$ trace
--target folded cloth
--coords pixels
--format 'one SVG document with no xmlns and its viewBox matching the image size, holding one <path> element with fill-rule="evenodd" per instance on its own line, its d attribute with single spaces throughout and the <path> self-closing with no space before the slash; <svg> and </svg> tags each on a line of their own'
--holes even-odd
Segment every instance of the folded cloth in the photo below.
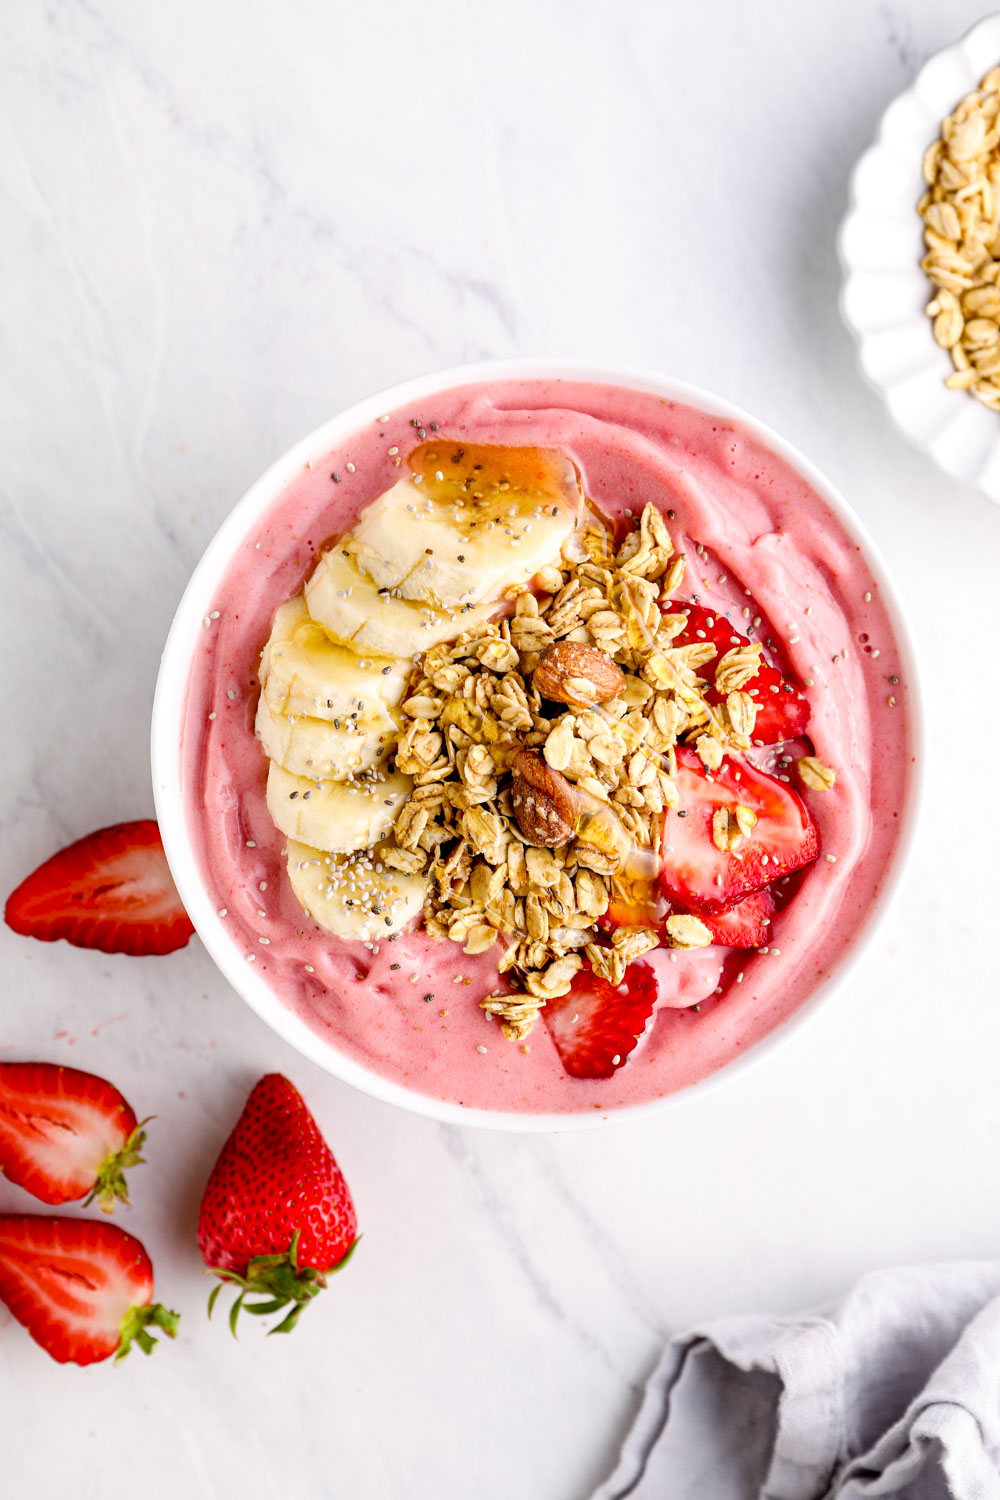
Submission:
<svg viewBox="0 0 1000 1500">
<path fill-rule="evenodd" d="M 866 1275 L 839 1305 L 823 1312 L 785 1317 L 748 1316 L 723 1319 L 672 1339 L 653 1374 L 615 1472 L 591 1500 L 845 1500 L 997 1500 L 1000 1495 L 1000 1262 L 968 1262 L 882 1271 Z"/>
</svg>

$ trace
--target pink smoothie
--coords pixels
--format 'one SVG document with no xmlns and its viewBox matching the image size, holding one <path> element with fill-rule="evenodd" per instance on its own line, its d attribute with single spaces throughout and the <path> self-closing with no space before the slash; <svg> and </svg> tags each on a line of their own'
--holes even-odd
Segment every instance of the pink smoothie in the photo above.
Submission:
<svg viewBox="0 0 1000 1500">
<path fill-rule="evenodd" d="M 822 499 L 789 466 L 738 425 L 660 397 L 602 385 L 538 379 L 459 387 L 391 414 L 300 475 L 239 547 L 219 588 L 191 670 L 181 746 L 182 783 L 190 831 L 205 883 L 239 951 L 252 959 L 278 996 L 333 1046 L 370 1070 L 411 1090 L 474 1108 L 557 1113 L 612 1109 L 650 1100 L 692 1084 L 746 1051 L 789 1016 L 842 959 L 870 915 L 900 836 L 912 763 L 908 692 L 889 618 L 862 554 Z M 543 1023 L 537 1024 L 524 1052 L 479 1010 L 478 1001 L 498 986 L 494 955 L 467 958 L 457 946 L 408 931 L 374 949 L 338 941 L 313 926 L 290 893 L 281 853 L 284 843 L 265 807 L 266 759 L 253 731 L 259 658 L 276 606 L 300 590 L 325 540 L 351 526 L 360 509 L 400 478 L 399 460 L 419 441 L 415 424 L 447 441 L 563 447 L 576 460 L 587 496 L 613 518 L 657 504 L 689 565 L 681 591 L 740 620 L 746 606 L 805 689 L 813 709 L 809 732 L 816 756 L 837 770 L 836 787 L 824 794 L 803 793 L 820 828 L 823 851 L 775 922 L 767 954 L 718 948 L 653 954 L 660 1006 L 640 1047 L 611 1080 L 576 1081 L 565 1074 Z M 783 771 L 769 752 L 763 766 Z"/>
</svg>

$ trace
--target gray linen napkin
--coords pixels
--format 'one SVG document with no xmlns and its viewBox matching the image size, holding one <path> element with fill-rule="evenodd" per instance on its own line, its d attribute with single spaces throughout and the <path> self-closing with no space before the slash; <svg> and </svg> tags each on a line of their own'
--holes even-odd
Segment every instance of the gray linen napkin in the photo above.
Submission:
<svg viewBox="0 0 1000 1500">
<path fill-rule="evenodd" d="M 866 1275 L 837 1307 L 820 1313 L 783 1317 L 749 1316 L 723 1319 L 672 1339 L 652 1376 L 615 1472 L 591 1500 L 853 1500 L 997 1500 L 1000 1495 L 1000 1262 L 968 1262 L 882 1271 Z"/>
</svg>

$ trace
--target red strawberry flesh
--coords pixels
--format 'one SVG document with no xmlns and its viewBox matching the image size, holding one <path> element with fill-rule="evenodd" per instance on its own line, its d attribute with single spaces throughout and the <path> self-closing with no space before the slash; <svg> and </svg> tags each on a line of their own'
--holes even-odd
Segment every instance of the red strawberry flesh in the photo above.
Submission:
<svg viewBox="0 0 1000 1500">
<path fill-rule="evenodd" d="M 769 744 L 797 737 L 804 732 L 810 717 L 810 705 L 800 690 L 784 676 L 778 666 L 763 661 L 759 672 L 740 689 L 754 699 L 757 709 L 752 739 L 761 744 Z M 663 606 L 668 613 L 687 613 L 688 625 L 670 644 L 680 646 L 709 641 L 717 648 L 717 657 L 699 670 L 709 685 L 704 695 L 710 703 L 719 704 L 726 698 L 714 685 L 714 670 L 727 652 L 750 644 L 750 638 L 732 625 L 725 615 L 692 601 L 672 600 Z"/>
<path fill-rule="evenodd" d="M 15 932 L 47 941 L 63 939 L 77 946 L 136 956 L 166 954 L 187 944 L 194 929 L 182 906 L 168 868 L 156 821 L 141 820 L 98 830 L 59 851 L 26 878 L 7 900 L 4 919 Z"/>
<path fill-rule="evenodd" d="M 765 888 L 752 894 L 735 906 L 714 914 L 702 914 L 700 918 L 711 931 L 716 944 L 742 949 L 755 949 L 767 944 L 771 934 L 771 920 L 776 909 L 774 900 L 769 889 Z"/>
<path fill-rule="evenodd" d="M 576 973 L 569 994 L 547 1002 L 542 1015 L 565 1071 L 574 1078 L 610 1078 L 634 1051 L 653 1013 L 657 994 L 656 978 L 648 965 L 634 963 L 627 969 L 623 983 L 617 989 L 587 968 Z"/>
<path fill-rule="evenodd" d="M 110 1222 L 41 1215 L 0 1214 L 0 1298 L 36 1341 L 58 1362 L 85 1365 L 128 1353 L 133 1338 L 147 1354 L 156 1345 L 147 1328 L 154 1324 L 173 1337 L 177 1323 L 176 1315 L 153 1303 L 153 1267 L 142 1243 Z"/>
<path fill-rule="evenodd" d="M 664 814 L 661 883 L 668 897 L 686 910 L 702 915 L 718 913 L 737 904 L 755 891 L 817 859 L 819 851 L 819 833 L 804 802 L 791 787 L 735 756 L 725 756 L 719 769 L 708 774 L 696 752 L 687 747 L 676 748 L 678 807 Z M 737 849 L 728 852 L 718 849 L 713 841 L 712 819 L 717 808 L 735 808 L 738 804 L 749 808 L 758 818 L 751 835 Z"/>
<path fill-rule="evenodd" d="M 52 1063 L 0 1063 L 0 1167 L 7 1178 L 47 1204 L 57 1205 L 93 1194 L 104 1208 L 112 1209 L 116 1198 L 128 1202 L 123 1169 L 138 1163 L 143 1136 L 132 1108 L 117 1089 L 96 1075 Z"/>
</svg>

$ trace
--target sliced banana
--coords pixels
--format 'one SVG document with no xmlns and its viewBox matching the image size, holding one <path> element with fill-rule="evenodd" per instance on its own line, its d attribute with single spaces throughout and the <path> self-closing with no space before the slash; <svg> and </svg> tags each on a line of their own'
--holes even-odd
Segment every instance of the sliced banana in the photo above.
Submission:
<svg viewBox="0 0 1000 1500">
<path fill-rule="evenodd" d="M 266 696 L 261 694 L 256 720 L 256 733 L 268 757 L 293 774 L 313 780 L 345 780 L 384 764 L 396 742 L 396 725 L 388 710 L 379 703 L 366 720 L 347 719 L 340 728 L 330 721 L 309 717 L 290 718 L 271 709 Z"/>
<path fill-rule="evenodd" d="M 389 832 L 412 787 L 412 779 L 398 772 L 387 775 L 376 773 L 373 779 L 364 778 L 356 782 L 316 781 L 294 775 L 272 760 L 269 767 L 266 794 L 268 810 L 277 828 L 287 836 L 328 852 L 348 853 L 376 844 Z"/>
<path fill-rule="evenodd" d="M 310 614 L 336 641 L 351 645 L 354 650 L 393 657 L 415 656 L 487 619 L 497 606 L 489 604 L 452 611 L 392 596 L 386 589 L 382 591 L 360 566 L 351 549 L 351 538 L 345 538 L 322 557 L 305 587 L 305 598 Z"/>
<path fill-rule="evenodd" d="M 349 855 L 329 853 L 291 839 L 287 846 L 287 870 L 294 896 L 320 927 L 341 939 L 372 942 L 398 931 L 419 915 L 429 883 L 427 876 L 401 873 L 382 865 L 378 848 Z"/>
<path fill-rule="evenodd" d="M 303 593 L 279 608 L 260 662 L 261 695 L 255 728 L 269 760 L 266 798 L 270 816 L 288 842 L 288 876 L 295 898 L 323 929 L 343 939 L 372 942 L 402 928 L 419 914 L 429 883 L 426 877 L 397 872 L 381 862 L 378 845 L 390 832 L 413 786 L 411 777 L 381 769 L 397 740 L 397 715 L 414 657 L 477 626 L 496 612 L 505 589 L 526 582 L 571 543 L 583 507 L 577 472 L 568 455 L 557 450 L 460 445 L 429 441 L 409 456 L 413 474 L 367 505 L 349 534 L 320 559 Z"/>
<path fill-rule="evenodd" d="M 547 491 L 485 489 L 478 500 L 471 493 L 435 493 L 431 487 L 406 478 L 368 505 L 353 528 L 353 552 L 377 588 L 392 588 L 404 597 L 450 611 L 499 596 L 509 585 L 522 583 L 555 557 L 575 529 L 580 509 L 579 490 L 552 485 Z"/>
<path fill-rule="evenodd" d="M 411 662 L 391 657 L 363 656 L 348 647 L 333 641 L 320 625 L 311 619 L 303 596 L 296 596 L 276 611 L 270 637 L 262 655 L 260 675 L 263 691 L 272 714 L 323 719 L 340 726 L 354 715 L 363 720 L 401 702 Z"/>
</svg>

